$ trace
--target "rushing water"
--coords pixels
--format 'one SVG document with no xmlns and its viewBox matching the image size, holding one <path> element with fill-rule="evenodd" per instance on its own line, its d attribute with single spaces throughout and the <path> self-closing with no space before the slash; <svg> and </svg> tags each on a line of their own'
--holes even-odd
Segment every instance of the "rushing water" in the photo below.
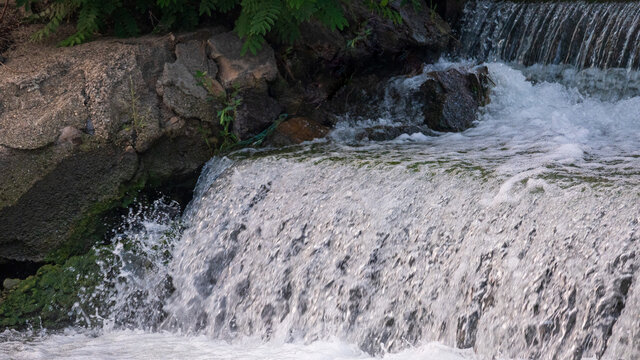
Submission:
<svg viewBox="0 0 640 360">
<path fill-rule="evenodd" d="M 490 104 L 482 108 L 475 128 L 454 135 L 412 130 L 386 142 L 366 139 L 375 129 L 410 128 L 420 123 L 420 113 L 409 100 L 398 102 L 398 95 L 408 100 L 427 75 L 393 79 L 377 109 L 379 116 L 368 119 L 345 118 L 327 139 L 283 150 L 248 150 L 212 160 L 204 167 L 192 202 L 179 218 L 174 204 L 158 201 L 152 207 L 132 210 L 110 247 L 101 250 L 104 285 L 83 295 L 75 310 L 79 326 L 61 333 L 0 333 L 0 358 L 31 359 L 67 358 L 340 359 L 367 359 L 374 355 L 387 359 L 636 358 L 640 356 L 640 289 L 636 286 L 640 213 L 640 98 L 625 76 L 612 78 L 608 69 L 584 68 L 590 64 L 613 66 L 612 57 L 587 56 L 575 49 L 551 58 L 555 40 L 513 51 L 512 40 L 534 27 L 543 39 L 573 27 L 586 31 L 604 28 L 621 43 L 637 34 L 633 6 L 622 4 L 522 4 L 480 2 L 466 13 L 477 34 L 491 34 L 481 46 L 463 38 L 468 54 L 497 62 L 487 64 L 494 85 Z M 612 86 L 577 81 L 576 73 L 588 71 L 594 79 L 607 78 Z M 426 67 L 427 72 L 461 64 L 444 62 Z M 626 54 L 615 66 L 635 63 Z M 588 54 L 601 54 L 602 41 L 587 42 L 600 47 Z M 615 27 L 633 23 L 627 35 Z M 609 89 L 624 89 L 613 96 L 604 96 Z M 97 302 L 103 305 L 88 309 L 84 304 Z"/>
<path fill-rule="evenodd" d="M 636 46 L 640 36 L 640 7 L 634 2 L 612 2 L 606 3 L 581 1 L 537 2 L 482 1 L 470 2 L 462 36 L 462 50 L 464 55 L 475 55 L 490 60 L 513 61 L 524 65 L 543 64 L 568 64 L 580 69 L 595 67 L 603 69 L 615 68 L 636 69 L 640 68 L 640 49 Z"/>
<path fill-rule="evenodd" d="M 5 335 L 5 342 L 0 344 L 0 351 L 16 360 L 35 360 L 64 359 L 75 360 L 98 359 L 112 360 L 131 359 L 161 359 L 226 360 L 230 359 L 243 360 L 269 359 L 274 360 L 296 360 L 300 359 L 317 360 L 374 360 L 371 356 L 365 353 L 356 346 L 334 341 L 320 341 L 307 345 L 291 343 L 265 343 L 259 339 L 247 339 L 231 344 L 202 335 L 187 336 L 166 332 L 149 332 L 124 330 L 108 332 L 98 337 L 69 331 L 61 334 L 31 338 L 20 335 Z M 389 360 L 407 360 L 411 359 L 434 360 L 455 360 L 476 359 L 470 351 L 452 349 L 436 343 L 431 343 L 420 347 L 393 354 L 388 354 L 382 358 Z"/>
<path fill-rule="evenodd" d="M 582 92 L 609 98 L 636 96 L 640 91 L 640 48 L 636 45 L 640 39 L 640 8 L 636 2 L 617 2 L 571 1 L 549 2 L 470 1 L 466 9 L 464 25 L 462 29 L 460 52 L 463 56 L 469 56 L 485 61 L 503 61 L 524 70 L 526 74 L 536 80 L 560 82 L 579 88 Z"/>
</svg>

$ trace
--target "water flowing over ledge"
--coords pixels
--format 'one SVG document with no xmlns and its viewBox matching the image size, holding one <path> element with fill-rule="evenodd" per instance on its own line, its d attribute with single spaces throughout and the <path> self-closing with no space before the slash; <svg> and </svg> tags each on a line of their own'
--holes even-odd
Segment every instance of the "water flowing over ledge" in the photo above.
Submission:
<svg viewBox="0 0 640 360">
<path fill-rule="evenodd" d="M 636 45 L 640 39 L 640 5 L 636 2 L 528 2 L 478 1 L 469 3 L 462 33 L 462 53 L 469 56 L 477 56 L 482 59 L 493 61 L 500 60 L 520 63 L 527 66 L 535 64 L 564 64 L 571 65 L 578 69 L 597 67 L 602 69 L 617 68 L 636 70 L 640 67 L 640 49 Z"/>
<path fill-rule="evenodd" d="M 640 48 L 636 45 L 640 39 L 640 5 L 636 2 L 588 2 L 584 1 L 546 2 L 468 1 L 465 10 L 459 53 L 463 57 L 475 58 L 484 61 L 502 61 L 524 68 L 527 76 L 537 81 L 561 82 L 589 94 L 609 99 L 638 96 L 640 91 Z"/>
<path fill-rule="evenodd" d="M 320 347 L 332 357 L 361 358 L 370 354 L 398 353 L 397 358 L 412 357 L 413 345 L 429 360 L 429 340 L 500 358 L 527 357 L 612 356 L 630 351 L 627 345 L 640 338 L 636 318 L 640 295 L 635 282 L 638 259 L 635 251 L 638 231 L 639 126 L 632 109 L 640 106 L 638 98 L 610 102 L 587 97 L 560 84 L 528 82 L 520 72 L 500 63 L 488 65 L 494 84 L 491 104 L 483 109 L 476 127 L 461 134 L 410 134 L 385 143 L 354 139 L 344 131 L 331 142 L 309 144 L 283 151 L 234 153 L 231 159 L 213 158 L 203 171 L 193 200 L 181 220 L 163 215 L 173 213 L 171 204 L 159 204 L 145 211 L 132 211 L 101 265 L 105 276 L 104 286 L 86 296 L 77 308 L 79 324 L 101 324 L 96 341 L 81 334 L 46 337 L 1 346 L 0 353 L 14 354 L 22 345 L 31 354 L 83 354 L 83 350 L 110 353 L 127 350 L 127 338 L 178 345 L 185 335 L 184 353 L 207 347 L 206 353 L 245 355 L 247 359 L 285 356 L 286 351 L 312 353 Z M 237 343 L 256 337 L 269 344 L 240 350 Z M 451 349 L 441 350 L 457 359 L 472 355 Z M 84 306 L 100 298 L 102 306 L 87 310 Z M 338 343 L 317 342 L 337 337 Z M 112 341 L 123 338 L 123 348 Z M 263 354 L 252 358 L 252 348 Z M 227 346 L 212 339 L 231 341 Z M 408 86 L 419 79 L 407 79 Z"/>
</svg>

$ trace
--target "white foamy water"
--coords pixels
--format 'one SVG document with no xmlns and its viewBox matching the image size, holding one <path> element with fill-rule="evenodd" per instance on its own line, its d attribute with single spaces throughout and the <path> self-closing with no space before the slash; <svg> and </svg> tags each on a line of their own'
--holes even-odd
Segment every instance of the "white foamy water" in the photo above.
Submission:
<svg viewBox="0 0 640 360">
<path fill-rule="evenodd" d="M 377 151 L 386 146 L 388 158 L 401 158 L 410 161 L 466 162 L 498 174 L 510 176 L 535 172 L 542 176 L 571 179 L 589 177 L 605 181 L 637 181 L 640 171 L 640 95 L 619 100 L 607 100 L 586 95 L 570 85 L 542 81 L 533 84 L 521 71 L 501 63 L 489 63 L 488 66 L 491 78 L 495 84 L 491 91 L 491 103 L 482 108 L 475 127 L 461 133 L 448 133 L 433 135 L 421 132 L 402 134 L 393 141 L 384 143 L 360 142 L 356 148 L 345 148 L 355 152 Z M 344 121 L 331 136 L 342 143 L 356 144 L 354 136 L 358 129 L 384 124 L 415 123 L 422 121 L 419 113 L 388 114 L 376 120 Z M 408 94 L 426 77 L 422 75 L 417 77 L 397 80 L 392 84 Z M 392 106 L 388 98 L 381 108 Z M 449 62 L 437 67 L 452 66 Z M 545 69 L 540 66 L 539 73 Z"/>
<path fill-rule="evenodd" d="M 92 359 L 103 360 L 142 359 L 236 360 L 365 360 L 373 358 L 354 346 L 336 341 L 320 341 L 309 344 L 289 343 L 265 343 L 257 339 L 244 339 L 238 342 L 232 343 L 212 339 L 206 336 L 183 336 L 167 332 L 114 331 L 98 335 L 84 334 L 69 330 L 63 334 L 32 337 L 23 335 L 0 334 L 0 354 L 3 359 L 20 360 L 47 360 L 51 359 L 82 360 Z M 453 349 L 434 342 L 380 358 L 388 360 L 455 360 L 476 359 L 470 351 Z"/>
</svg>

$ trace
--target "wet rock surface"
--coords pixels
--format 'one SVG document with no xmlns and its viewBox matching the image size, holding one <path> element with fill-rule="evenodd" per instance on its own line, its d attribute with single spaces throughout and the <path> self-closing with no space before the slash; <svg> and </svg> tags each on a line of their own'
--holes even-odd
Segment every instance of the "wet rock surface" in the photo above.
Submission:
<svg viewBox="0 0 640 360">
<path fill-rule="evenodd" d="M 423 111 L 425 123 L 431 129 L 444 132 L 460 132 L 472 127 L 477 115 L 478 108 L 488 102 L 488 90 L 490 83 L 486 66 L 471 70 L 463 69 L 451 69 L 444 71 L 431 72 L 427 74 L 428 78 L 420 87 L 424 101 L 423 106 Z"/>
<path fill-rule="evenodd" d="M 437 132 L 460 132 L 472 127 L 476 119 L 480 108 L 489 103 L 489 93 L 492 85 L 487 68 L 483 66 L 469 66 L 447 67 L 440 69 L 426 66 L 420 74 L 404 75 L 385 79 L 373 74 L 355 79 L 341 89 L 320 109 L 326 112 L 325 116 L 335 122 L 348 120 L 354 122 L 366 120 L 373 121 L 383 118 L 394 123 L 393 125 L 375 125 L 365 129 L 356 135 L 356 139 L 391 140 L 403 134 L 422 133 L 428 135 L 437 135 Z"/>
</svg>

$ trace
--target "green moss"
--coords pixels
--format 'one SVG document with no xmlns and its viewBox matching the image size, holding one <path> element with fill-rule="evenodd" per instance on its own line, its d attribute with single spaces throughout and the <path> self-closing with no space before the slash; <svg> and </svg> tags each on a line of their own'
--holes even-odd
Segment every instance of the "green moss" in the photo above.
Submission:
<svg viewBox="0 0 640 360">
<path fill-rule="evenodd" d="M 31 326 L 37 328 L 41 326 L 50 329 L 60 328 L 70 324 L 73 319 L 71 311 L 75 303 L 79 301 L 80 290 L 93 288 L 100 282 L 100 274 L 96 259 L 95 253 L 92 251 L 83 256 L 76 256 L 69 259 L 63 264 L 49 264 L 40 268 L 36 274 L 27 278 L 11 291 L 0 305 L 0 328 L 14 328 L 19 329 Z"/>
</svg>

